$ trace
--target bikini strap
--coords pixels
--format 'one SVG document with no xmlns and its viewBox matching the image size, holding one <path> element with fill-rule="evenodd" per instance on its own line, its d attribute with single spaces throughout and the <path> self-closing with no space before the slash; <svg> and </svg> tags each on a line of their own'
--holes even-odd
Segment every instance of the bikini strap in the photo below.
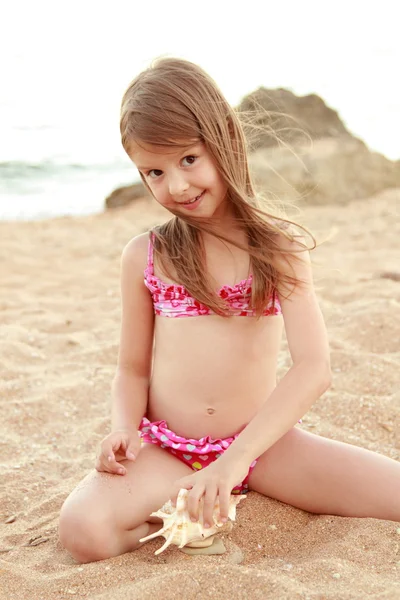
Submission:
<svg viewBox="0 0 400 600">
<path fill-rule="evenodd" d="M 148 251 L 148 260 L 147 267 L 150 274 L 153 275 L 154 273 L 154 260 L 153 256 L 154 252 L 153 244 L 154 236 L 153 232 L 150 232 L 149 238 Z"/>
</svg>

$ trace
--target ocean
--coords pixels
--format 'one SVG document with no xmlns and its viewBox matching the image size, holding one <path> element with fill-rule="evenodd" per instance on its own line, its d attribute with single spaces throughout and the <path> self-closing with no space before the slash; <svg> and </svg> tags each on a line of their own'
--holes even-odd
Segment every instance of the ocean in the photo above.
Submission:
<svg viewBox="0 0 400 600">
<path fill-rule="evenodd" d="M 118 147 L 118 139 L 114 140 L 111 133 L 108 137 L 104 131 L 101 143 L 93 139 L 88 128 L 83 125 L 74 127 L 71 123 L 69 127 L 57 123 L 25 122 L 1 124 L 1 140 L 13 142 L 3 145 L 0 156 L 0 219 L 39 219 L 54 216 L 97 213 L 103 210 L 105 197 L 118 186 L 130 184 L 139 180 L 135 167 Z M 118 133 L 118 121 L 114 125 Z"/>
<path fill-rule="evenodd" d="M 372 149 L 392 159 L 400 159 L 400 105 L 396 75 L 400 56 L 394 5 L 384 0 L 379 12 L 362 5 L 364 28 L 357 27 L 359 13 L 356 6 L 346 4 L 347 18 L 333 10 L 328 28 L 318 26 L 325 21 L 324 8 L 319 1 L 307 1 L 314 20 L 304 19 L 305 6 L 292 2 L 291 19 L 286 22 L 285 4 L 270 10 L 265 3 L 259 5 L 259 18 L 226 9 L 231 6 L 227 2 L 211 3 L 216 18 L 210 21 L 207 11 L 200 11 L 194 21 L 181 10 L 181 3 L 164 3 L 155 0 L 157 20 L 144 5 L 133 6 L 128 0 L 116 0 L 115 7 L 104 7 L 93 1 L 61 3 L 39 0 L 35 3 L 14 0 L 4 13 L 0 50 L 3 60 L 0 84 L 0 220 L 37 219 L 65 215 L 96 213 L 103 210 L 105 199 L 114 189 L 140 180 L 136 169 L 125 154 L 119 139 L 119 105 L 123 92 L 133 77 L 159 55 L 179 56 L 198 63 L 215 79 L 230 103 L 235 106 L 243 96 L 263 85 L 270 88 L 285 87 L 300 95 L 316 92 L 332 108 L 338 111 L 346 126 Z M 266 17 L 285 21 L 285 37 L 281 28 L 265 28 Z M 191 43 L 206 26 L 207 44 Z M 229 33 L 240 29 L 242 44 L 233 44 Z M 229 48 L 229 56 L 216 50 L 218 43 Z M 227 27 L 219 27 L 222 18 Z M 247 17 L 251 26 L 245 27 Z"/>
</svg>

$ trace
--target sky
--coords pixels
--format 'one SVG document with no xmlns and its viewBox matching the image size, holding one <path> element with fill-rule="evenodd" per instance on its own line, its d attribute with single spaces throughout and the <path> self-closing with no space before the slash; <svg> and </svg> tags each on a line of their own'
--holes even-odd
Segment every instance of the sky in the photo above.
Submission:
<svg viewBox="0 0 400 600">
<path fill-rule="evenodd" d="M 108 3 L 90 0 L 49 1 L 45 0 L 14 0 L 3 5 L 0 29 L 0 51 L 3 58 L 1 85 L 12 87 L 18 98 L 13 107 L 15 117 L 27 122 L 33 118 L 45 124 L 68 113 L 68 118 L 81 128 L 83 137 L 89 131 L 95 143 L 101 144 L 105 130 L 117 139 L 119 106 L 123 92 L 133 77 L 159 55 L 178 56 L 198 63 L 214 78 L 231 104 L 236 105 L 243 96 L 260 86 L 289 88 L 297 94 L 318 93 L 343 118 L 353 132 L 362 136 L 368 130 L 367 143 L 374 148 L 385 147 L 392 158 L 400 158 L 400 110 L 398 76 L 400 57 L 397 11 L 397 2 L 386 0 L 370 3 L 354 0 L 327 2 L 312 0 L 271 2 L 267 0 L 235 3 L 227 0 L 204 0 L 200 2 L 115 0 Z M 119 138 L 115 147 L 120 152 Z"/>
</svg>

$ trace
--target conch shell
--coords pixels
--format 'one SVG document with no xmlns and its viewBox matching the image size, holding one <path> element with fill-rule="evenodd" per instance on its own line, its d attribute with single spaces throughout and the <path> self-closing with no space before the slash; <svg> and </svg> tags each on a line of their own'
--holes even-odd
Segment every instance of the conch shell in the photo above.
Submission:
<svg viewBox="0 0 400 600">
<path fill-rule="evenodd" d="M 185 546 L 196 547 L 204 547 L 212 544 L 213 540 L 208 538 L 213 538 L 216 533 L 227 531 L 231 531 L 232 527 L 231 521 L 235 521 L 236 513 L 236 507 L 242 499 L 246 498 L 246 495 L 230 495 L 228 515 L 229 520 L 225 523 L 220 521 L 219 506 L 219 500 L 217 497 L 213 512 L 213 524 L 208 528 L 204 528 L 203 523 L 203 498 L 200 500 L 199 521 L 194 524 L 191 520 L 187 508 L 187 500 L 188 490 L 182 488 L 179 492 L 176 503 L 176 507 L 173 507 L 170 500 L 164 504 L 162 508 L 150 515 L 163 519 L 163 527 L 158 531 L 138 541 L 145 542 L 162 535 L 166 540 L 163 546 L 154 552 L 156 556 L 161 553 L 171 544 L 177 545 L 180 549 Z"/>
</svg>

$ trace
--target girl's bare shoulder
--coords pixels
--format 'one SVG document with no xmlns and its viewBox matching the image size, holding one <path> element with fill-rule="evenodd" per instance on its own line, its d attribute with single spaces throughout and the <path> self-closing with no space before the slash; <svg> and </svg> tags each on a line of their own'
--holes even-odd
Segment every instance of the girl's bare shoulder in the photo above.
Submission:
<svg viewBox="0 0 400 600">
<path fill-rule="evenodd" d="M 307 250 L 307 248 L 304 235 L 301 233 L 301 229 L 293 223 L 276 218 L 268 220 L 274 227 L 276 237 L 276 241 L 279 249 L 286 253 L 292 251 Z"/>
<path fill-rule="evenodd" d="M 291 233 L 294 231 L 294 226 L 292 223 L 282 219 L 278 218 L 269 218 L 267 222 L 273 225 L 275 229 L 278 229 L 277 233 L 279 234 L 280 231 L 283 231 Z"/>
<path fill-rule="evenodd" d="M 148 249 L 150 232 L 147 231 L 145 232 L 133 237 L 128 241 L 123 250 L 122 255 L 131 258 L 137 257 L 138 254 L 142 254 L 145 252 L 147 256 Z"/>
</svg>

